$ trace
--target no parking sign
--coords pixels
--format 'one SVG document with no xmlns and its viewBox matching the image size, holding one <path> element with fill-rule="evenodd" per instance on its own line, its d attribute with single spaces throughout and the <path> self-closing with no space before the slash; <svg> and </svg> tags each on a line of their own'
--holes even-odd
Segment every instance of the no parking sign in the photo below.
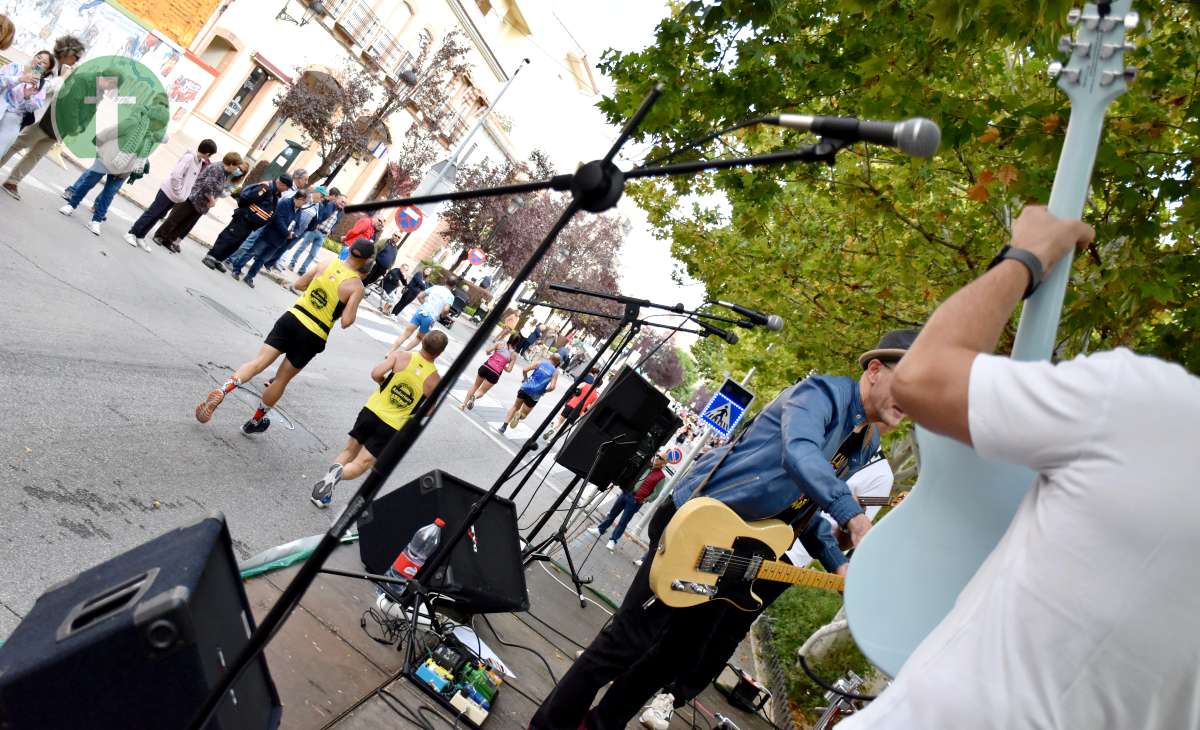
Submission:
<svg viewBox="0 0 1200 730">
<path fill-rule="evenodd" d="M 417 230 L 423 222 L 423 214 L 419 208 L 415 206 L 406 206 L 398 209 L 395 214 L 395 222 L 398 228 L 406 233 L 410 233 Z"/>
</svg>

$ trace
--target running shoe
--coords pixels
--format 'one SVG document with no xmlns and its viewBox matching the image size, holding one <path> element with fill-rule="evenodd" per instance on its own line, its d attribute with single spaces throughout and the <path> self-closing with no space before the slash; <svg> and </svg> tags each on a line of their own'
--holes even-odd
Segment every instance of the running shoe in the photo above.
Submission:
<svg viewBox="0 0 1200 730">
<path fill-rule="evenodd" d="M 21 200 L 21 197 L 18 191 L 16 183 L 4 183 L 0 188 L 1 189 L 13 198 L 17 200 Z"/>
<path fill-rule="evenodd" d="M 467 401 L 465 405 L 465 410 L 472 410 L 477 396 L 472 395 Z"/>
<path fill-rule="evenodd" d="M 310 500 L 316 507 L 323 509 L 331 504 L 333 488 L 341 478 L 343 471 L 343 467 L 339 464 L 334 464 L 326 475 L 314 484 Z"/>
<path fill-rule="evenodd" d="M 219 387 L 212 390 L 196 408 L 195 413 L 196 419 L 203 424 L 209 422 L 213 414 L 217 408 L 222 402 L 225 396 L 223 388 Z"/>
<path fill-rule="evenodd" d="M 670 693 L 660 693 L 653 698 L 647 708 L 641 715 L 639 720 L 643 726 L 652 730 L 668 730 L 674 710 L 674 696 Z"/>
<path fill-rule="evenodd" d="M 270 425 L 270 419 L 265 416 L 258 421 L 250 419 L 241 426 L 241 431 L 244 435 L 249 436 L 259 434 L 266 431 Z"/>
<path fill-rule="evenodd" d="M 74 213 L 75 208 L 68 204 L 59 208 L 59 213 L 65 216 L 70 216 Z"/>
<path fill-rule="evenodd" d="M 506 432 L 508 425 L 507 423 L 502 423 L 498 428 L 499 432 L 502 433 Z"/>
</svg>

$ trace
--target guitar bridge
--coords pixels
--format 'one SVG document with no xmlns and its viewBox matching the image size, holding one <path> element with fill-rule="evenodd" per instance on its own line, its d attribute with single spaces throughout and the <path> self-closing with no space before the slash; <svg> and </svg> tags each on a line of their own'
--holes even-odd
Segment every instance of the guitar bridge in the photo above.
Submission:
<svg viewBox="0 0 1200 730">
<path fill-rule="evenodd" d="M 715 596 L 717 592 L 716 587 L 690 581 L 675 580 L 671 582 L 671 589 L 675 591 L 701 595 L 711 598 Z"/>
<path fill-rule="evenodd" d="M 717 574 L 723 574 L 728 566 L 730 559 L 734 554 L 732 550 L 710 546 L 706 546 L 702 548 L 700 557 L 696 567 L 699 571 Z"/>
</svg>

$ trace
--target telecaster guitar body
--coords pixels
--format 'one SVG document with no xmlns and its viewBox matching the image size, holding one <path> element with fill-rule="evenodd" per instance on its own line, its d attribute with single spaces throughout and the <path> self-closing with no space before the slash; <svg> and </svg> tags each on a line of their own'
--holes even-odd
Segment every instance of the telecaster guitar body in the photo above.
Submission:
<svg viewBox="0 0 1200 730">
<path fill-rule="evenodd" d="M 742 610 L 751 611 L 760 607 L 762 602 L 753 591 L 754 580 L 770 580 L 840 590 L 843 581 L 840 576 L 775 562 L 794 542 L 794 530 L 782 521 L 770 520 L 748 523 L 718 500 L 697 496 L 682 506 L 664 530 L 653 558 L 649 579 L 651 589 L 664 604 L 678 608 L 698 605 L 714 599 L 725 600 Z"/>
<path fill-rule="evenodd" d="M 860 648 L 875 665 L 894 677 L 914 650 L 953 608 L 954 602 L 1005 533 L 1022 499 L 1036 477 L 1028 468 L 985 461 L 972 448 L 917 427 L 921 468 L 916 488 L 894 511 L 869 532 L 854 554 L 846 580 L 845 605 L 849 627 Z M 1092 3 L 1069 16 L 1079 27 L 1075 44 L 1068 37 L 1062 47 L 1071 55 L 1065 68 L 1059 65 L 1059 86 L 1071 98 L 1071 115 L 1048 206 L 1056 217 L 1081 218 L 1107 105 L 1125 90 L 1124 30 L 1137 25 L 1129 0 L 1111 2 L 1108 15 L 1102 18 Z M 1051 356 L 1072 260 L 1070 254 L 1046 275 L 1041 287 L 1025 303 L 1012 355 L 1015 360 L 1045 360 Z"/>
</svg>

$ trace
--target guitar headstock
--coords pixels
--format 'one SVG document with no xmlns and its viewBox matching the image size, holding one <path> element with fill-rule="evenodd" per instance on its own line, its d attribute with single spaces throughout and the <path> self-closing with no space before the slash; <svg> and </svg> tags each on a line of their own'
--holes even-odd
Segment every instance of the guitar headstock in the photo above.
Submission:
<svg viewBox="0 0 1200 730">
<path fill-rule="evenodd" d="M 1068 55 L 1066 62 L 1055 61 L 1048 67 L 1048 73 L 1071 100 L 1073 109 L 1102 112 L 1111 101 L 1126 91 L 1128 83 L 1133 80 L 1136 69 L 1124 66 L 1124 54 L 1135 47 L 1126 40 L 1126 35 L 1137 28 L 1140 22 L 1138 14 L 1131 10 L 1131 0 L 1117 0 L 1113 2 L 1088 3 L 1082 9 L 1072 8 L 1067 17 L 1068 23 L 1077 28 L 1075 38 L 1064 36 L 1059 40 L 1059 51 Z"/>
</svg>

